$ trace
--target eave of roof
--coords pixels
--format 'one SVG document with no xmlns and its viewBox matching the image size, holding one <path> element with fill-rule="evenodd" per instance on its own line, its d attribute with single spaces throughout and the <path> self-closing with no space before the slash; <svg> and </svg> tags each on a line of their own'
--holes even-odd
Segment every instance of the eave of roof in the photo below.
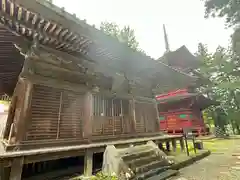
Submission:
<svg viewBox="0 0 240 180">
<path fill-rule="evenodd" d="M 156 101 L 159 103 L 159 104 L 172 102 L 183 101 L 181 100 L 185 99 L 198 96 L 198 93 L 188 93 L 186 94 L 181 94 L 169 97 L 162 98 Z"/>
<path fill-rule="evenodd" d="M 68 53 L 78 53 L 86 55 L 89 59 L 94 61 L 99 64 L 108 64 L 109 68 L 116 72 L 125 72 L 128 78 L 133 81 L 143 84 L 147 86 L 147 81 L 154 81 L 155 85 L 159 87 L 163 86 L 168 89 L 185 87 L 195 82 L 195 78 L 168 66 L 160 62 L 155 61 L 151 58 L 140 53 L 134 52 L 123 44 L 118 42 L 116 39 L 109 37 L 102 32 L 79 20 L 74 16 L 46 1 L 34 0 L 16 0 L 15 2 L 22 5 L 21 9 L 32 17 L 31 21 L 19 21 L 16 17 L 14 13 L 19 13 L 19 7 L 16 3 L 13 9 L 8 11 L 1 9 L 2 17 L 2 22 L 10 28 L 20 34 L 26 37 L 30 40 L 37 36 L 43 45 L 49 45 L 49 46 Z M 51 36 L 52 33 L 57 33 L 57 37 L 52 39 Z M 40 25 L 44 33 L 42 35 L 39 29 Z M 10 3 L 8 1 L 0 0 L 1 3 L 5 2 Z M 9 4 L 5 7 L 9 8 L 13 6 Z M 45 24 L 40 24 L 41 20 Z M 137 79 L 141 78 L 140 83 Z M 106 67 L 101 70 L 106 70 Z M 76 39 L 73 38 L 77 35 Z M 16 12 L 12 10 L 18 10 Z M 72 41 L 68 41 L 70 38 Z"/>
<path fill-rule="evenodd" d="M 189 93 L 187 94 L 177 95 L 170 97 L 163 98 L 159 100 L 157 100 L 158 104 L 163 104 L 176 102 L 180 102 L 187 99 L 192 98 L 196 99 L 195 100 L 194 102 L 195 106 L 200 107 L 198 108 L 202 110 L 205 109 L 210 106 L 215 105 L 219 105 L 219 102 L 217 102 L 208 98 L 207 98 L 201 94 L 197 93 Z"/>
</svg>

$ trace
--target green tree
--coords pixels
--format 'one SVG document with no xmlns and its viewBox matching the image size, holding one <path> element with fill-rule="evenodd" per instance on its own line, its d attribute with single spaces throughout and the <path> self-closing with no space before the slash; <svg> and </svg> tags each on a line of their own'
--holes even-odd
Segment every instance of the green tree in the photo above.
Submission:
<svg viewBox="0 0 240 180">
<path fill-rule="evenodd" d="M 100 26 L 100 30 L 101 30 L 108 35 L 118 38 L 118 37 L 120 33 L 120 29 L 118 25 L 116 23 L 102 22 Z"/>
<path fill-rule="evenodd" d="M 220 47 L 218 47 L 214 53 L 209 53 L 206 46 L 199 44 L 198 52 L 196 53 L 203 63 L 199 70 L 202 75 L 210 80 L 211 84 L 205 85 L 198 89 L 210 97 L 220 102 L 221 102 L 221 106 L 216 108 L 212 108 L 208 111 L 214 119 L 216 124 L 220 126 L 224 129 L 223 125 L 230 121 L 234 126 L 237 131 L 240 132 L 240 127 L 239 129 L 240 123 L 239 114 L 240 110 L 239 103 L 239 96 L 240 80 L 238 75 L 234 73 L 240 67 L 238 63 L 237 55 L 235 53 L 231 48 L 227 49 Z M 219 116 L 219 109 L 224 111 L 226 114 Z"/>
<path fill-rule="evenodd" d="M 137 51 L 142 53 L 145 54 L 145 52 L 139 48 L 139 43 L 136 39 L 135 33 L 133 29 L 132 29 L 128 26 L 123 26 L 125 27 L 121 28 L 115 23 L 111 22 L 102 22 L 100 26 L 100 30 L 101 30 L 106 34 L 115 38 L 119 41 L 124 44 L 130 48 L 134 51 Z M 136 83 L 134 82 L 132 82 L 129 77 L 133 76 L 131 74 L 133 66 L 135 66 L 134 64 L 130 65 L 128 64 L 130 63 L 121 63 L 121 68 L 123 71 L 119 74 L 114 76 L 114 82 L 117 82 L 112 86 L 114 86 L 113 91 L 121 89 L 122 91 L 126 91 L 129 93 L 133 92 L 132 91 L 132 84 Z M 122 61 L 128 61 L 128 59 L 123 58 Z M 123 55 L 125 53 L 124 51 Z M 115 85 L 116 83 L 116 87 Z"/>
<path fill-rule="evenodd" d="M 205 4 L 205 13 L 206 17 L 212 16 L 213 17 L 217 17 L 215 16 L 221 17 L 225 17 L 226 19 L 226 23 L 230 26 L 234 26 L 240 23 L 240 4 L 239 0 L 204 0 Z"/>
<path fill-rule="evenodd" d="M 132 49 L 143 53 L 145 54 L 145 52 L 141 49 L 139 47 L 139 43 L 136 38 L 134 29 L 131 29 L 130 26 L 125 26 L 121 29 L 116 23 L 110 22 L 102 22 L 100 26 L 100 29 L 108 35 L 109 35 L 116 38 L 121 42 L 125 44 Z"/>
<path fill-rule="evenodd" d="M 239 27 L 235 29 L 233 34 L 232 35 L 232 48 L 234 52 L 235 53 L 237 54 L 234 54 L 238 56 L 236 57 L 235 55 L 235 58 L 238 58 L 240 56 L 240 29 Z M 238 59 L 238 64 L 240 64 L 240 60 Z"/>
</svg>

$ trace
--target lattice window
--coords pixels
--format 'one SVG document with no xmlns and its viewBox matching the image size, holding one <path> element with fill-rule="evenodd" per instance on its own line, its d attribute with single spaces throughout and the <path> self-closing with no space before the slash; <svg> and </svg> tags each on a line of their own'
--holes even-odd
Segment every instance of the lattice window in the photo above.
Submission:
<svg viewBox="0 0 240 180">
<path fill-rule="evenodd" d="M 31 123 L 28 128 L 26 136 L 26 140 L 43 140 L 50 139 L 52 140 L 68 138 L 82 138 L 82 126 L 84 114 L 84 94 L 81 94 L 71 91 L 49 87 L 41 85 L 34 85 L 32 97 L 31 110 Z"/>
<path fill-rule="evenodd" d="M 52 139 L 56 139 L 57 137 L 57 128 L 59 113 L 60 102 L 61 92 L 59 89 L 57 89 L 45 86 L 39 85 L 34 85 L 33 90 L 31 108 L 31 123 L 28 129 L 27 136 L 27 140 L 33 140 Z"/>
<path fill-rule="evenodd" d="M 93 102 L 93 114 L 94 118 L 92 119 L 94 120 L 93 125 L 93 134 L 95 135 L 99 135 L 103 134 L 108 135 L 120 134 L 130 131 L 128 130 L 129 112 L 129 101 L 118 98 L 110 97 L 106 97 L 99 95 L 94 95 Z"/>
</svg>

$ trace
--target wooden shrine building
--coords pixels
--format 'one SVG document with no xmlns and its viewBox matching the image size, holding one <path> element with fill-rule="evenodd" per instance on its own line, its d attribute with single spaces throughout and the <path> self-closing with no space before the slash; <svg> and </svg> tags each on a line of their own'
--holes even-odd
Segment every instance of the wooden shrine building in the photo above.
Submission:
<svg viewBox="0 0 240 180">
<path fill-rule="evenodd" d="M 0 30 L 0 91 L 6 93 L 12 97 L 6 125 L 0 147 L 0 158 L 6 160 L 4 166 L 11 166 L 12 170 L 10 176 L 20 180 L 23 163 L 24 164 L 66 157 L 86 152 L 88 157 L 88 149 L 91 148 L 95 151 L 101 151 L 109 143 L 121 143 L 127 139 L 130 144 L 148 137 L 153 140 L 173 138 L 160 136 L 157 106 L 153 95 L 159 93 L 163 87 L 167 90 L 189 86 L 195 84 L 196 78 L 188 75 L 140 53 L 135 52 L 113 38 L 106 35 L 75 16 L 70 14 L 47 1 L 39 0 L 0 0 L 1 25 Z"/>
</svg>

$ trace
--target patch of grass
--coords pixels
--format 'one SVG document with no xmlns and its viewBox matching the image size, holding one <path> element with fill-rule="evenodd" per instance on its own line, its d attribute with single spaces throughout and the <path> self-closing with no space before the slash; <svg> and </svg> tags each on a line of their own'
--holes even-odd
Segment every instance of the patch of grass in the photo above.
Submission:
<svg viewBox="0 0 240 180">
<path fill-rule="evenodd" d="M 228 148 L 230 148 L 234 147 L 235 144 L 234 140 L 230 139 L 213 139 L 211 140 L 207 140 L 203 141 L 204 149 L 210 150 L 212 152 L 216 152 L 224 150 Z"/>
<path fill-rule="evenodd" d="M 183 154 L 185 155 L 186 153 L 186 146 L 184 146 L 185 150 L 185 152 L 182 152 L 181 148 L 180 143 L 177 143 L 176 151 L 174 152 L 172 151 L 168 153 L 168 155 L 173 156 L 177 156 Z M 193 154 L 195 154 L 194 149 L 194 148 L 193 144 L 191 140 L 189 140 L 188 143 L 188 148 L 190 155 Z M 165 146 L 164 148 L 166 148 Z"/>
<path fill-rule="evenodd" d="M 0 104 L 9 105 L 10 103 L 10 101 L 4 101 L 0 100 Z"/>
<path fill-rule="evenodd" d="M 100 172 L 95 175 L 97 176 L 92 176 L 91 175 L 90 180 L 117 180 L 118 178 L 117 177 L 113 175 L 111 176 L 105 175 L 101 172 Z M 82 176 L 77 176 L 79 177 L 75 177 L 68 180 L 81 180 L 85 178 Z"/>
<path fill-rule="evenodd" d="M 217 139 L 206 140 L 202 140 L 203 144 L 203 148 L 206 150 L 210 150 L 212 152 L 217 152 L 222 151 L 227 149 L 225 148 L 230 148 L 234 147 L 235 143 L 235 140 L 231 139 L 219 139 L 215 138 Z M 188 140 L 188 147 L 190 155 L 193 154 L 195 154 L 194 149 L 194 148 L 193 144 L 191 140 Z M 182 154 L 180 145 L 178 142 L 176 152 L 171 152 L 170 155 L 177 155 Z M 197 151 L 198 153 L 198 150 Z"/>
</svg>

